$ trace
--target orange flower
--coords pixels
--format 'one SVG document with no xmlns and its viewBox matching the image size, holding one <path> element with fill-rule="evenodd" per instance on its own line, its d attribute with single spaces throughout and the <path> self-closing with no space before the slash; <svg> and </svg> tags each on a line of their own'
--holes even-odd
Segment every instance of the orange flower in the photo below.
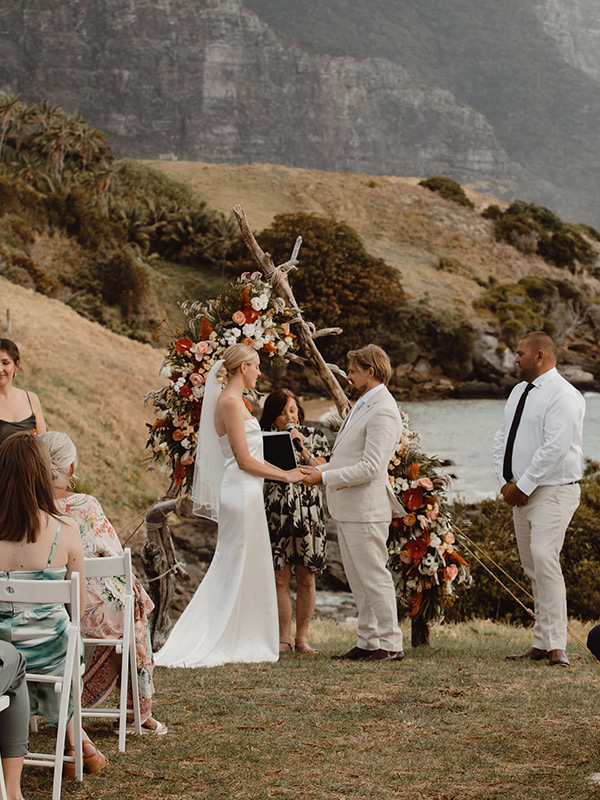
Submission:
<svg viewBox="0 0 600 800">
<path fill-rule="evenodd" d="M 152 428 L 152 430 L 155 430 L 166 425 L 168 421 L 164 418 L 160 418 L 162 419 L 158 419 L 153 423 Z"/>
<path fill-rule="evenodd" d="M 426 490 L 431 491 L 435 488 L 434 487 L 433 483 L 430 478 L 425 477 L 418 479 L 418 486 Z"/>
<path fill-rule="evenodd" d="M 175 343 L 175 347 L 176 351 L 180 354 L 184 354 L 190 350 L 194 343 L 191 339 L 187 338 L 182 338 Z"/>
<path fill-rule="evenodd" d="M 250 306 L 243 310 L 243 314 L 245 318 L 245 323 L 251 324 L 256 321 L 261 314 Z"/>
<path fill-rule="evenodd" d="M 422 488 L 416 488 L 410 489 L 402 492 L 402 497 L 406 506 L 409 511 L 415 511 L 422 507 L 424 493 Z"/>
<path fill-rule="evenodd" d="M 185 436 L 183 432 L 180 428 L 176 428 L 173 432 L 172 436 L 174 441 L 181 441 L 184 437 Z"/>
<path fill-rule="evenodd" d="M 252 406 L 248 399 L 246 397 L 242 397 L 242 400 L 245 406 L 249 412 L 252 412 Z"/>
<path fill-rule="evenodd" d="M 203 340 L 207 340 L 212 332 L 212 327 L 209 322 L 205 315 L 202 319 L 200 329 L 200 338 Z"/>
<path fill-rule="evenodd" d="M 420 468 L 418 463 L 414 462 L 409 466 L 408 473 L 408 479 L 411 481 L 415 480 L 420 472 Z"/>
<path fill-rule="evenodd" d="M 176 466 L 173 474 L 173 478 L 176 484 L 176 485 L 180 486 L 183 482 L 186 475 L 186 469 L 184 465 L 179 461 Z"/>
<path fill-rule="evenodd" d="M 250 290 L 251 286 L 247 285 L 243 291 L 241 295 L 241 308 L 244 309 L 251 305 Z"/>
<path fill-rule="evenodd" d="M 194 457 L 190 454 L 188 453 L 182 457 L 180 463 L 185 466 L 188 466 L 194 463 Z"/>
<path fill-rule="evenodd" d="M 404 550 L 410 555 L 413 562 L 420 562 L 429 547 L 430 539 L 429 533 L 425 532 L 416 539 L 410 539 L 405 545 Z"/>
<path fill-rule="evenodd" d="M 414 526 L 416 522 L 416 515 L 413 513 L 409 513 L 402 518 L 402 521 L 405 526 L 410 527 Z"/>
<path fill-rule="evenodd" d="M 243 344 L 252 347 L 254 343 L 254 341 L 253 339 L 249 337 L 245 337 L 243 341 Z"/>
<path fill-rule="evenodd" d="M 261 349 L 262 351 L 267 353 L 271 355 L 273 355 L 277 353 L 277 349 L 273 342 L 266 342 Z"/>
<path fill-rule="evenodd" d="M 407 616 L 411 617 L 415 616 L 418 612 L 421 606 L 423 598 L 423 591 L 413 594 L 411 601 L 412 604 L 411 609 L 408 613 Z"/>
</svg>

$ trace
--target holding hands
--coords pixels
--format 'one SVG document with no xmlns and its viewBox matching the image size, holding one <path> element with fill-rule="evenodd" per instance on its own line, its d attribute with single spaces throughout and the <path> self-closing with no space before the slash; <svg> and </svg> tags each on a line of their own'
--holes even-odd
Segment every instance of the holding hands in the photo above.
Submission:
<svg viewBox="0 0 600 800">
<path fill-rule="evenodd" d="M 312 486 L 322 484 L 322 472 L 318 469 L 314 467 L 302 466 L 298 469 L 300 469 L 301 475 L 301 479 L 305 485 Z"/>
</svg>

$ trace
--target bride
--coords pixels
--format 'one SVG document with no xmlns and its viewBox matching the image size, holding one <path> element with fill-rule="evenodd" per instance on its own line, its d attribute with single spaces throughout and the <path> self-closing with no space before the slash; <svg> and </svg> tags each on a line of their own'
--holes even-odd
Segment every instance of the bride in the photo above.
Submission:
<svg viewBox="0 0 600 800">
<path fill-rule="evenodd" d="M 259 356 L 252 347 L 236 343 L 225 350 L 223 360 L 214 363 L 207 377 L 201 417 L 192 495 L 195 514 L 218 521 L 218 542 L 212 562 L 202 582 L 155 659 L 156 665 L 176 667 L 210 667 L 232 662 L 252 662 L 277 661 L 279 652 L 278 619 L 275 583 L 263 495 L 263 479 L 297 483 L 302 477 L 299 469 L 285 471 L 263 461 L 262 433 L 258 422 L 248 411 L 242 397 L 244 389 L 254 388 L 260 373 Z"/>
</svg>

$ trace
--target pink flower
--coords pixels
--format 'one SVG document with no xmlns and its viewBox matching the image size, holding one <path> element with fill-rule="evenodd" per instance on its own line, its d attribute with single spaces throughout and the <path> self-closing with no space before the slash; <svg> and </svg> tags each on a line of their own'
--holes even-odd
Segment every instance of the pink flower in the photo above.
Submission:
<svg viewBox="0 0 600 800">
<path fill-rule="evenodd" d="M 195 344 L 195 351 L 197 356 L 211 352 L 212 348 L 212 343 L 205 341 L 201 341 Z"/>
<path fill-rule="evenodd" d="M 185 466 L 187 466 L 191 465 L 194 461 L 194 457 L 190 454 L 188 453 L 181 458 L 180 463 Z"/>
<path fill-rule="evenodd" d="M 452 581 L 457 577 L 458 573 L 458 569 L 456 565 L 452 564 L 447 566 L 445 570 L 446 578 L 451 581 Z"/>
<path fill-rule="evenodd" d="M 246 318 L 243 312 L 239 310 L 232 315 L 232 318 L 233 322 L 237 325 L 241 325 L 245 324 L 246 320 Z"/>
<path fill-rule="evenodd" d="M 190 382 L 195 386 L 199 386 L 203 384 L 205 380 L 203 376 L 197 373 L 192 373 L 189 377 Z"/>
<path fill-rule="evenodd" d="M 286 322 L 281 324 L 281 328 L 283 332 L 286 337 L 290 332 L 290 324 Z"/>
<path fill-rule="evenodd" d="M 437 502 L 431 504 L 427 504 L 426 509 L 426 514 L 427 518 L 431 521 L 435 521 L 438 517 L 439 513 L 439 506 Z"/>
<path fill-rule="evenodd" d="M 417 486 L 418 486 L 428 491 L 433 491 L 434 487 L 432 480 L 426 477 L 422 477 L 417 482 Z"/>
<path fill-rule="evenodd" d="M 186 424 L 186 420 L 178 415 L 173 416 L 173 425 L 176 427 L 182 427 Z"/>
<path fill-rule="evenodd" d="M 245 337 L 243 341 L 243 344 L 247 345 L 252 347 L 254 345 L 254 341 L 252 338 L 246 337 Z"/>
<path fill-rule="evenodd" d="M 455 541 L 455 537 L 453 533 L 450 532 L 445 534 L 442 537 L 443 541 L 448 544 L 453 544 Z"/>
</svg>

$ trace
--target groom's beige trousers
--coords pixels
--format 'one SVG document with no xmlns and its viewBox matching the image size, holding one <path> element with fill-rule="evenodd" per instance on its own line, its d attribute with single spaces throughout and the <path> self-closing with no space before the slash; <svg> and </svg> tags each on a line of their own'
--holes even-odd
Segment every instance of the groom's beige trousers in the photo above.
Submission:
<svg viewBox="0 0 600 800">
<path fill-rule="evenodd" d="M 358 647 L 368 650 L 384 649 L 390 651 L 397 652 L 402 650 L 402 633 L 398 625 L 396 598 L 394 583 L 387 566 L 388 553 L 386 544 L 389 526 L 389 522 L 353 522 L 339 521 L 338 526 L 338 539 L 345 572 L 358 609 Z"/>
<path fill-rule="evenodd" d="M 535 615 L 533 646 L 542 650 L 567 649 L 567 610 L 565 585 L 560 563 L 560 554 L 568 525 L 579 503 L 580 489 L 578 483 L 560 486 L 539 486 L 530 496 L 526 505 L 513 508 L 514 526 L 521 563 L 532 583 Z"/>
</svg>

